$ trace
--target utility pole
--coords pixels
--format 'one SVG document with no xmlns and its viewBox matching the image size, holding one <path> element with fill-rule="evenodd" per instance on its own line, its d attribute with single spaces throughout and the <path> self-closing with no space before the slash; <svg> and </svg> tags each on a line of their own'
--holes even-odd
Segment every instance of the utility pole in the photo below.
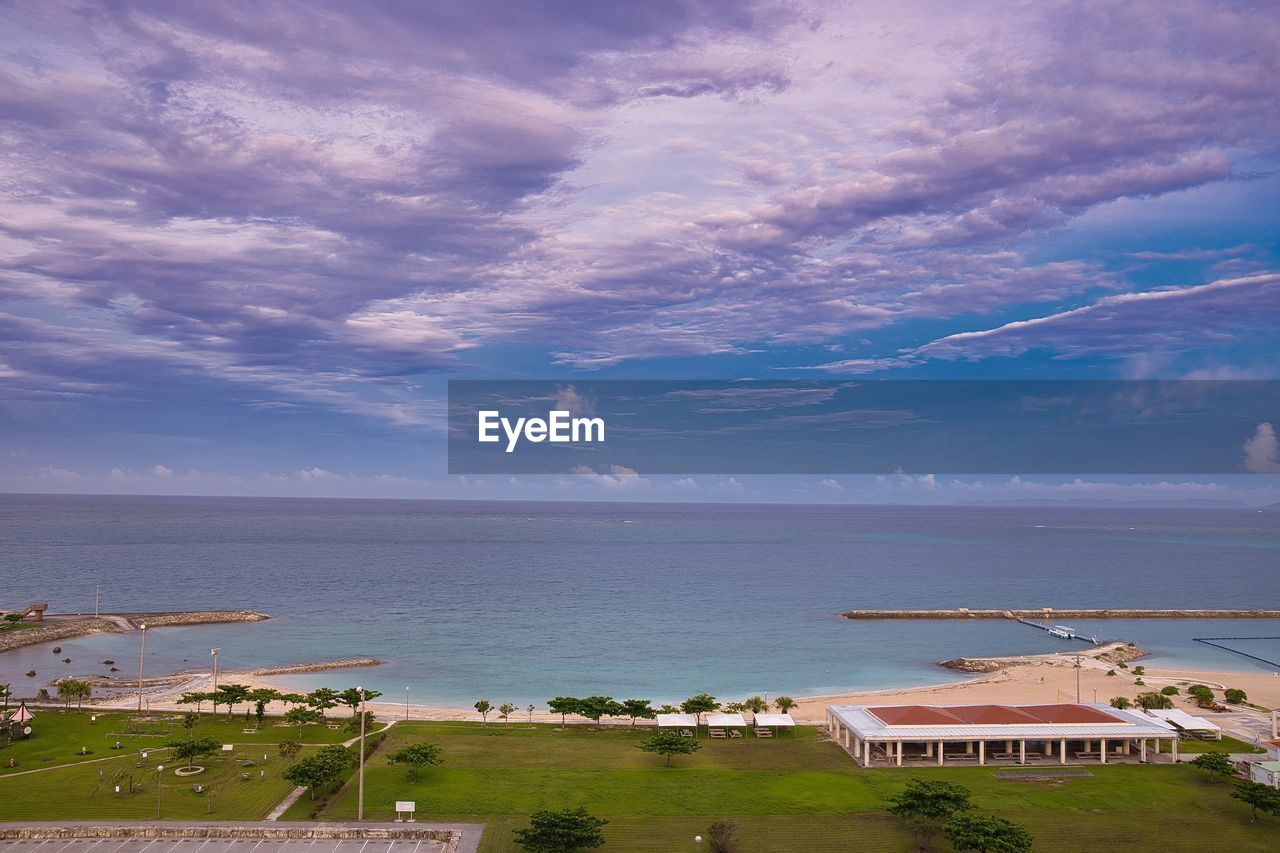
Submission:
<svg viewBox="0 0 1280 853">
<path fill-rule="evenodd" d="M 405 690 L 405 715 L 404 719 L 407 721 L 409 718 L 409 699 L 410 687 L 406 685 Z"/>
<path fill-rule="evenodd" d="M 145 650 L 145 640 L 147 627 L 145 623 L 140 625 L 141 635 L 138 684 L 138 701 L 137 709 L 140 714 L 143 707 L 143 686 L 144 672 Z"/>
<path fill-rule="evenodd" d="M 95 585 L 95 618 L 100 616 L 100 612 L 99 608 L 100 588 L 100 584 Z"/>
<path fill-rule="evenodd" d="M 218 653 L 220 652 L 220 648 L 212 648 L 210 653 L 213 659 L 212 680 L 212 691 L 216 693 L 218 686 Z"/>
<path fill-rule="evenodd" d="M 358 782 L 358 808 L 357 821 L 363 821 L 364 775 L 365 751 L 365 729 L 366 725 L 365 708 L 365 693 L 362 687 L 356 687 L 360 695 L 360 740 Z"/>
</svg>

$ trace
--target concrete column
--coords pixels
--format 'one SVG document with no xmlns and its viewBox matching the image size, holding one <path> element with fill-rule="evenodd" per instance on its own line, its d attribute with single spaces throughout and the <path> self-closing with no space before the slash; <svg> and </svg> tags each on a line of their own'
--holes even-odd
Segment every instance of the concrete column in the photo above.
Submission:
<svg viewBox="0 0 1280 853">
<path fill-rule="evenodd" d="M 985 765 L 985 741 L 978 741 L 978 747 L 979 765 Z"/>
<path fill-rule="evenodd" d="M 1147 741 L 1145 738 L 1140 741 L 1140 761 L 1146 764 L 1147 760 Z"/>
<path fill-rule="evenodd" d="M 1013 749 L 1013 740 L 1006 740 L 1006 746 L 1004 751 L 1008 753 L 1012 753 Z"/>
<path fill-rule="evenodd" d="M 1019 740 L 1019 764 L 1026 765 L 1026 740 Z"/>
<path fill-rule="evenodd" d="M 1178 739 L 1176 736 L 1171 739 L 1171 748 L 1173 760 L 1176 764 L 1179 758 L 1179 748 Z"/>
<path fill-rule="evenodd" d="M 1154 749 L 1154 754 L 1160 754 L 1160 738 L 1153 739 Z"/>
<path fill-rule="evenodd" d="M 1060 764 L 1067 764 L 1067 740 L 1063 738 L 1060 742 Z"/>
<path fill-rule="evenodd" d="M 1107 741 L 1103 739 L 1099 741 L 1100 747 L 1100 763 L 1105 764 L 1107 763 Z"/>
<path fill-rule="evenodd" d="M 896 742 L 896 764 L 900 767 L 903 763 L 903 741 Z"/>
<path fill-rule="evenodd" d="M 851 730 L 847 728 L 844 731 L 844 745 L 847 750 L 851 745 Z"/>
<path fill-rule="evenodd" d="M 933 757 L 934 753 L 934 745 L 932 741 L 925 742 L 925 753 L 926 757 Z"/>
<path fill-rule="evenodd" d="M 937 762 L 939 766 L 944 766 L 945 750 L 945 742 L 939 740 L 937 747 Z"/>
<path fill-rule="evenodd" d="M 972 754 L 974 751 L 974 745 L 972 741 L 966 741 L 966 754 Z"/>
<path fill-rule="evenodd" d="M 1130 754 L 1131 745 L 1131 741 L 1128 739 L 1123 739 L 1121 745 L 1121 754 L 1126 755 Z"/>
<path fill-rule="evenodd" d="M 871 742 L 867 739 L 863 744 L 863 754 L 864 758 L 863 763 L 865 767 L 870 767 L 871 763 Z"/>
</svg>

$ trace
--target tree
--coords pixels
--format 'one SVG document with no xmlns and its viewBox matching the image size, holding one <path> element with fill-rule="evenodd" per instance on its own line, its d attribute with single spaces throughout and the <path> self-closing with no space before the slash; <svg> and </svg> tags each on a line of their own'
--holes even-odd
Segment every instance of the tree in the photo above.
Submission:
<svg viewBox="0 0 1280 853">
<path fill-rule="evenodd" d="M 947 837 L 957 851 L 991 851 L 995 853 L 1031 853 L 1034 841 L 1028 831 L 1019 825 L 1000 817 L 965 813 L 958 813 L 948 820 L 944 830 Z"/>
<path fill-rule="evenodd" d="M 1128 697 L 1122 696 L 1112 697 L 1109 703 L 1112 707 L 1123 710 L 1132 707 L 1132 702 Z"/>
<path fill-rule="evenodd" d="M 1247 700 L 1247 693 L 1243 689 L 1231 688 L 1227 688 L 1224 692 L 1224 698 L 1227 703 L 1238 705 L 1245 703 Z"/>
<path fill-rule="evenodd" d="M 363 701 L 368 702 L 382 695 L 380 691 L 367 689 L 363 691 L 363 698 L 360 690 L 356 688 L 349 688 L 336 695 L 338 703 L 346 705 L 352 709 L 352 716 L 356 716 Z"/>
<path fill-rule="evenodd" d="M 196 707 L 196 714 L 200 713 L 203 702 L 208 701 L 214 702 L 214 712 L 216 715 L 216 702 L 219 695 L 209 692 L 186 692 L 177 700 L 177 704 L 189 705 L 193 703 Z"/>
<path fill-rule="evenodd" d="M 516 708 L 512 703 L 507 702 L 498 707 L 499 717 L 505 722 L 509 722 L 510 715 L 515 712 Z"/>
<path fill-rule="evenodd" d="M 744 702 L 743 705 L 754 714 L 762 713 L 768 711 L 768 703 L 761 697 L 757 695 L 749 696 Z"/>
<path fill-rule="evenodd" d="M 717 820 L 712 823 L 707 831 L 707 839 L 709 843 L 709 853 L 736 853 L 740 849 L 737 834 L 738 828 L 735 822 L 724 820 Z"/>
<path fill-rule="evenodd" d="M 657 711 L 651 707 L 650 700 L 644 699 L 626 699 L 621 703 L 622 709 L 622 713 L 630 718 L 633 727 L 637 718 L 652 719 L 656 717 Z"/>
<path fill-rule="evenodd" d="M 535 705 L 531 703 L 526 706 L 526 710 L 528 715 L 529 728 L 533 728 L 533 716 L 535 709 Z"/>
<path fill-rule="evenodd" d="M 266 706 L 273 701 L 278 701 L 281 697 L 281 693 L 275 689 L 267 688 L 260 688 L 251 691 L 246 697 L 248 701 L 252 702 L 254 706 L 254 714 L 259 726 L 261 726 L 264 719 Z"/>
<path fill-rule="evenodd" d="M 406 764 L 409 769 L 408 774 L 410 783 L 418 783 L 420 770 L 424 767 L 437 765 L 441 763 L 441 751 L 437 745 L 429 743 L 416 743 L 407 745 L 388 755 L 388 759 L 391 764 Z"/>
<path fill-rule="evenodd" d="M 1213 702 L 1214 696 L 1212 689 L 1202 684 L 1195 684 L 1188 688 L 1188 694 L 1192 696 L 1195 700 L 1202 702 Z"/>
<path fill-rule="evenodd" d="M 359 734 L 361 726 L 361 716 L 363 716 L 366 734 L 371 731 L 376 723 L 376 714 L 372 711 L 366 711 L 361 715 L 357 715 L 348 719 L 344 725 L 344 731 L 351 734 Z"/>
<path fill-rule="evenodd" d="M 278 749 L 280 756 L 288 762 L 293 761 L 300 753 L 302 749 L 302 745 L 299 741 L 289 740 L 285 740 L 279 744 Z"/>
<path fill-rule="evenodd" d="M 309 789 L 311 799 L 314 799 L 316 790 L 340 779 L 350 768 L 354 760 L 353 753 L 345 747 L 333 745 L 323 748 L 311 755 L 297 761 L 285 769 L 281 775 L 289 782 Z"/>
<path fill-rule="evenodd" d="M 174 757 L 179 760 L 185 760 L 187 768 L 191 767 L 195 758 L 211 755 L 221 750 L 221 742 L 215 738 L 204 737 L 202 738 L 194 738 L 178 741 L 171 741 L 166 744 L 171 750 Z"/>
<path fill-rule="evenodd" d="M 570 810 L 540 811 L 530 816 L 530 827 L 514 831 L 515 842 L 530 853 L 572 853 L 579 850 L 601 847 L 604 843 L 602 829 L 609 821 L 591 816 L 584 807 Z"/>
<path fill-rule="evenodd" d="M 284 713 L 284 720 L 291 725 L 298 725 L 299 742 L 303 741 L 303 726 L 313 723 L 319 722 L 322 717 L 321 712 L 313 708 L 302 706 L 295 706 Z"/>
<path fill-rule="evenodd" d="M 482 715 L 482 724 L 487 725 L 487 714 L 493 710 L 493 705 L 488 699 L 483 699 L 478 701 L 474 704 L 474 708 Z"/>
<path fill-rule="evenodd" d="M 324 712 L 334 707 L 338 704 L 338 698 L 339 694 L 334 690 L 330 688 L 319 688 L 306 694 L 306 703 L 323 715 Z"/>
<path fill-rule="evenodd" d="M 1234 775 L 1236 769 L 1234 764 L 1230 759 L 1227 753 L 1221 752 L 1207 752 L 1198 756 L 1190 762 L 1194 766 L 1213 775 L 1227 777 Z"/>
<path fill-rule="evenodd" d="M 188 712 L 183 715 L 182 724 L 183 727 L 186 731 L 191 732 L 199 722 L 199 715 L 194 712 Z"/>
<path fill-rule="evenodd" d="M 1177 687 L 1172 685 L 1169 685 L 1161 688 L 1160 692 L 1162 695 L 1171 696 L 1178 695 L 1179 691 Z"/>
<path fill-rule="evenodd" d="M 917 850 L 927 850 L 932 839 L 950 818 L 971 808 L 970 791 L 961 785 L 945 781 L 910 779 L 903 790 L 889 798 L 890 806 L 886 811 L 904 819 L 915 837 Z"/>
<path fill-rule="evenodd" d="M 559 714 L 562 719 L 562 730 L 566 724 L 565 719 L 567 715 L 577 713 L 580 702 L 580 700 L 574 697 L 562 697 L 554 698 L 548 702 L 549 710 L 553 713 Z"/>
<path fill-rule="evenodd" d="M 704 693 L 696 695 L 687 699 L 681 703 L 681 710 L 685 713 L 690 713 L 695 714 L 697 722 L 700 726 L 701 720 L 701 714 L 715 711 L 719 709 L 720 705 L 713 696 Z"/>
<path fill-rule="evenodd" d="M 1145 692 L 1138 695 L 1136 701 L 1138 706 L 1146 710 L 1165 709 L 1173 708 L 1173 702 L 1171 698 L 1160 693 L 1156 692 Z"/>
<path fill-rule="evenodd" d="M 229 720 L 234 711 L 235 706 L 247 699 L 251 691 L 246 685 L 236 684 L 221 684 L 215 693 L 217 703 L 227 705 L 228 709 L 227 717 Z"/>
<path fill-rule="evenodd" d="M 3 701 L 3 709 L 6 713 L 7 711 L 9 700 L 12 695 L 11 685 L 7 683 L 0 685 L 0 697 Z"/>
<path fill-rule="evenodd" d="M 78 701 L 78 710 L 82 710 L 83 700 L 91 697 L 92 687 L 88 682 L 71 678 L 63 678 L 56 683 L 56 692 L 59 699 L 68 707 L 71 701 Z"/>
<path fill-rule="evenodd" d="M 1268 814 L 1280 816 L 1280 789 L 1250 781 L 1237 781 L 1231 796 L 1251 806 L 1251 823 L 1256 822 L 1259 809 Z"/>
<path fill-rule="evenodd" d="M 773 701 L 779 712 L 784 713 L 789 713 L 797 705 L 796 700 L 788 696 L 779 696 Z"/>
<path fill-rule="evenodd" d="M 689 755 L 699 750 L 702 746 L 690 738 L 685 738 L 674 732 L 667 731 L 658 733 L 636 745 L 643 751 L 665 756 L 667 766 L 671 766 L 671 758 L 676 755 Z"/>
<path fill-rule="evenodd" d="M 578 714 L 598 724 L 603 716 L 617 716 L 624 713 L 623 706 L 611 697 L 605 696 L 592 696 L 581 699 L 577 710 Z"/>
<path fill-rule="evenodd" d="M 1135 676 L 1141 676 L 1145 675 L 1145 666 L 1139 665 L 1134 667 L 1132 671 Z"/>
</svg>

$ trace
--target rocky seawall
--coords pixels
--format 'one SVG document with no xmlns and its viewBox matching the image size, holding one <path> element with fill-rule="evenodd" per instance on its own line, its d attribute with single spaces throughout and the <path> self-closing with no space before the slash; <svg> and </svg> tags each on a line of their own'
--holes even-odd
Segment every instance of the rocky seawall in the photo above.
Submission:
<svg viewBox="0 0 1280 853">
<path fill-rule="evenodd" d="M 958 608 L 953 609 L 901 610 L 851 610 L 840 614 L 845 618 L 854 620 L 973 619 L 1166 619 L 1174 618 L 1201 619 L 1280 618 L 1280 610 L 1248 609 L 1028 609 L 978 609 Z"/>
<path fill-rule="evenodd" d="M 0 653 L 21 647 L 75 638 L 105 632 L 118 633 L 135 629 L 145 624 L 150 628 L 189 625 L 261 621 L 270 618 L 264 614 L 249 610 L 205 611 L 123 614 L 111 614 L 95 617 L 50 616 L 43 622 L 16 630 L 0 632 Z"/>
</svg>

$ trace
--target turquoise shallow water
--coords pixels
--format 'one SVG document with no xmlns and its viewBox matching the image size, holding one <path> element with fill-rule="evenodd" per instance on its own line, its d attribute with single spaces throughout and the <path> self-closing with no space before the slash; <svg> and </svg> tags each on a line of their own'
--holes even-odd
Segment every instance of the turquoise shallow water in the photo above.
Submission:
<svg viewBox="0 0 1280 853">
<path fill-rule="evenodd" d="M 300 686 L 364 684 L 416 703 L 467 705 L 481 697 L 524 704 L 559 694 L 605 693 L 668 700 L 705 690 L 728 698 L 758 692 L 804 694 L 937 683 L 954 677 L 935 662 L 960 655 L 1015 654 L 1075 647 L 1039 631 L 1007 622 L 851 622 L 836 615 L 849 608 L 988 607 L 1280 607 L 1280 527 L 1275 516 L 1249 510 L 607 505 L 0 496 L 0 560 L 7 601 L 48 600 L 59 611 L 92 610 L 94 585 L 102 583 L 105 610 L 254 608 L 274 616 L 265 623 L 166 629 L 152 632 L 147 641 L 147 672 L 208 665 L 208 648 L 220 645 L 222 666 L 230 669 L 356 656 L 385 658 L 383 668 L 293 678 Z M 1194 637 L 1280 637 L 1274 620 L 1135 620 L 1073 624 L 1081 633 L 1136 641 L 1154 652 L 1151 663 L 1267 671 L 1278 668 L 1191 641 Z M 70 674 L 103 672 L 108 658 L 129 675 L 137 673 L 137 636 L 106 635 L 61 643 L 61 655 L 40 647 L 0 655 L 0 677 L 21 686 Z M 1232 646 L 1280 662 L 1280 640 L 1250 640 Z"/>
</svg>

